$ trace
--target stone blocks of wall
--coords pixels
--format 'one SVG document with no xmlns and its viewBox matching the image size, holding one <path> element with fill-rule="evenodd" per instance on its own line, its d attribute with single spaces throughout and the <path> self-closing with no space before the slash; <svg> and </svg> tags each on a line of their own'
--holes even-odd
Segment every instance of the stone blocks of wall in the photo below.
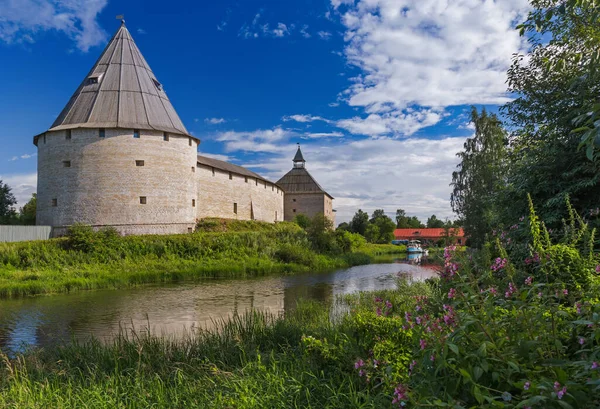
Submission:
<svg viewBox="0 0 600 409">
<path fill-rule="evenodd" d="M 192 203 L 198 196 L 196 178 L 197 141 L 184 135 L 169 134 L 166 141 L 163 132 L 140 130 L 140 138 L 134 138 L 132 129 L 106 129 L 102 138 L 98 129 L 72 129 L 68 139 L 66 130 L 49 132 L 38 139 L 38 177 L 37 224 L 54 226 L 59 228 L 79 223 L 95 226 L 113 226 L 125 234 L 150 234 L 183 233 L 194 227 L 197 209 Z M 140 203 L 143 196 L 146 204 Z"/>
<path fill-rule="evenodd" d="M 256 220 L 270 222 L 283 221 L 284 207 L 284 193 L 279 187 L 272 183 L 251 177 L 228 172 L 207 166 L 199 165 L 197 171 L 197 188 L 198 192 L 197 215 L 198 219 L 210 217 L 244 220 Z"/>
<path fill-rule="evenodd" d="M 286 221 L 291 221 L 299 214 L 303 214 L 311 218 L 317 214 L 322 213 L 329 218 L 335 223 L 335 214 L 332 208 L 332 199 L 328 196 L 320 192 L 311 193 L 286 193 L 284 203 L 285 211 L 284 216 Z"/>
</svg>

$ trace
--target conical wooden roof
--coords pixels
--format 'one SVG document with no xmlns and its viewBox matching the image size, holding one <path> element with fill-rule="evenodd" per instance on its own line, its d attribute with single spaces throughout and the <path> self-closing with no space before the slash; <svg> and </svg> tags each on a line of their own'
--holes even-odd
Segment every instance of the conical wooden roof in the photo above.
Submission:
<svg viewBox="0 0 600 409">
<path fill-rule="evenodd" d="M 79 128 L 115 128 L 156 130 L 166 132 L 191 136 L 178 116 L 164 90 L 139 50 L 123 22 L 90 72 L 73 95 L 68 103 L 51 127 L 48 131 Z"/>
</svg>

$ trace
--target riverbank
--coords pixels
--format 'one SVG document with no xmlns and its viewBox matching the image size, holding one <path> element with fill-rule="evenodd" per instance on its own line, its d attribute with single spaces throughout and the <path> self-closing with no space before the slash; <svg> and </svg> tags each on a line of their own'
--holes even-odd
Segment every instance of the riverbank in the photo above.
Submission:
<svg viewBox="0 0 600 409">
<path fill-rule="evenodd" d="M 423 283 L 404 287 L 397 291 L 386 291 L 349 297 L 356 313 L 342 317 L 340 322 L 331 324 L 329 307 L 313 302 L 305 302 L 284 316 L 276 317 L 265 313 L 251 312 L 220 324 L 218 329 L 177 341 L 140 334 L 123 336 L 107 346 L 95 341 L 33 351 L 18 359 L 6 359 L 0 366 L 0 406 L 18 408 L 50 407 L 55 408 L 87 407 L 100 408 L 282 408 L 391 408 L 391 392 L 382 388 L 370 389 L 355 367 L 356 357 L 365 356 L 372 350 L 380 358 L 395 355 L 394 365 L 402 365 L 407 355 L 402 350 L 386 351 L 388 339 L 374 340 L 377 335 L 402 333 L 400 328 L 375 312 L 373 297 L 377 295 L 392 304 L 395 312 L 403 308 L 414 309 L 415 295 L 429 294 L 428 286 Z"/>
<path fill-rule="evenodd" d="M 294 223 L 279 223 L 275 225 L 253 222 L 233 222 L 225 224 L 221 223 L 205 223 L 204 228 L 194 234 L 162 236 L 133 236 L 121 237 L 110 231 L 93 232 L 83 228 L 76 231 L 68 237 L 46 241 L 15 243 L 0 243 L 0 294 L 1 298 L 108 288 L 124 288 L 150 283 L 167 283 L 204 278 L 220 278 L 249 277 L 273 274 L 288 274 L 312 271 L 325 271 L 333 269 L 371 263 L 376 256 L 402 253 L 406 248 L 391 245 L 349 244 L 344 248 L 336 251 L 320 252 L 314 251 L 305 231 Z M 214 231 L 215 224 L 219 230 Z"/>
</svg>

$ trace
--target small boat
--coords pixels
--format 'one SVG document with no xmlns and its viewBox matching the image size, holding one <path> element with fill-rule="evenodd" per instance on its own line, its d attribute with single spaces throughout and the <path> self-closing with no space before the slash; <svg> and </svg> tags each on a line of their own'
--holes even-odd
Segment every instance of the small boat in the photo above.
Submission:
<svg viewBox="0 0 600 409">
<path fill-rule="evenodd" d="M 421 245 L 420 241 L 416 240 L 411 240 L 407 246 L 407 252 L 410 253 L 419 253 L 421 254 L 428 255 L 428 250 L 421 247 Z"/>
</svg>

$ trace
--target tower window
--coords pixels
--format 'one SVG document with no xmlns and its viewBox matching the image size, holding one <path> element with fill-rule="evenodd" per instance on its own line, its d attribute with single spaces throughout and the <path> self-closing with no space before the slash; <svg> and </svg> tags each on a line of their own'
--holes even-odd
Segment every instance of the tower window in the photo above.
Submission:
<svg viewBox="0 0 600 409">
<path fill-rule="evenodd" d="M 232 204 L 234 205 L 233 208 L 234 214 L 237 214 L 238 212 L 238 204 L 236 203 Z"/>
<path fill-rule="evenodd" d="M 268 188 L 267 187 L 267 183 L 265 180 L 264 185 L 264 189 Z"/>
<path fill-rule="evenodd" d="M 296 209 L 293 209 L 293 213 L 296 213 Z"/>
<path fill-rule="evenodd" d="M 46 136 L 44 133 L 43 138 L 43 143 L 46 144 Z"/>
<path fill-rule="evenodd" d="M 71 166 L 71 161 L 63 161 L 63 167 L 68 168 L 72 167 Z"/>
<path fill-rule="evenodd" d="M 195 207 L 196 205 L 196 200 L 194 199 L 192 199 L 192 207 Z"/>
<path fill-rule="evenodd" d="M 71 130 L 66 130 L 66 140 L 71 140 L 72 136 L 72 134 Z"/>
<path fill-rule="evenodd" d="M 212 175 L 214 178 L 215 174 L 215 169 L 213 166 L 212 171 Z"/>
<path fill-rule="evenodd" d="M 165 132 L 163 134 L 163 140 L 165 141 L 169 141 L 169 134 Z"/>
<path fill-rule="evenodd" d="M 192 173 L 195 173 L 195 169 L 196 169 L 193 165 L 191 168 Z"/>
<path fill-rule="evenodd" d="M 136 130 L 133 131 L 133 137 L 139 139 L 140 137 L 140 131 L 136 129 Z"/>
<path fill-rule="evenodd" d="M 231 172 L 229 172 L 229 179 L 232 180 L 233 178 L 233 176 Z"/>
<path fill-rule="evenodd" d="M 275 189 L 273 185 L 272 187 L 272 191 L 275 191 Z"/>
<path fill-rule="evenodd" d="M 278 217 L 278 213 L 276 210 L 275 212 L 275 220 L 276 222 Z"/>
<path fill-rule="evenodd" d="M 191 227 L 188 228 L 188 233 L 193 233 L 193 228 Z"/>
<path fill-rule="evenodd" d="M 137 167 L 141 167 L 145 166 L 145 164 L 144 160 L 136 160 L 135 162 Z"/>
<path fill-rule="evenodd" d="M 159 91 L 162 91 L 163 89 L 162 84 L 160 82 L 153 78 L 153 80 L 152 78 L 154 84 Z"/>
<path fill-rule="evenodd" d="M 52 207 L 57 207 L 57 199 L 55 198 L 51 200 L 51 203 Z"/>
<path fill-rule="evenodd" d="M 189 138 L 189 146 L 192 146 L 192 138 Z"/>
<path fill-rule="evenodd" d="M 245 183 L 248 183 L 248 177 L 245 177 Z"/>
<path fill-rule="evenodd" d="M 296 202 L 296 199 L 293 199 L 293 202 Z"/>
<path fill-rule="evenodd" d="M 147 204 L 147 198 L 145 196 L 141 196 L 139 197 L 140 203 L 141 204 L 145 204 L 143 205 Z"/>
<path fill-rule="evenodd" d="M 98 82 L 98 78 L 96 77 L 92 77 L 88 78 L 88 85 L 95 84 L 99 83 Z"/>
<path fill-rule="evenodd" d="M 100 128 L 99 131 L 99 137 L 101 138 L 105 138 L 105 130 L 104 128 Z"/>
<path fill-rule="evenodd" d="M 256 186 L 258 186 L 258 179 L 255 179 Z"/>
</svg>

